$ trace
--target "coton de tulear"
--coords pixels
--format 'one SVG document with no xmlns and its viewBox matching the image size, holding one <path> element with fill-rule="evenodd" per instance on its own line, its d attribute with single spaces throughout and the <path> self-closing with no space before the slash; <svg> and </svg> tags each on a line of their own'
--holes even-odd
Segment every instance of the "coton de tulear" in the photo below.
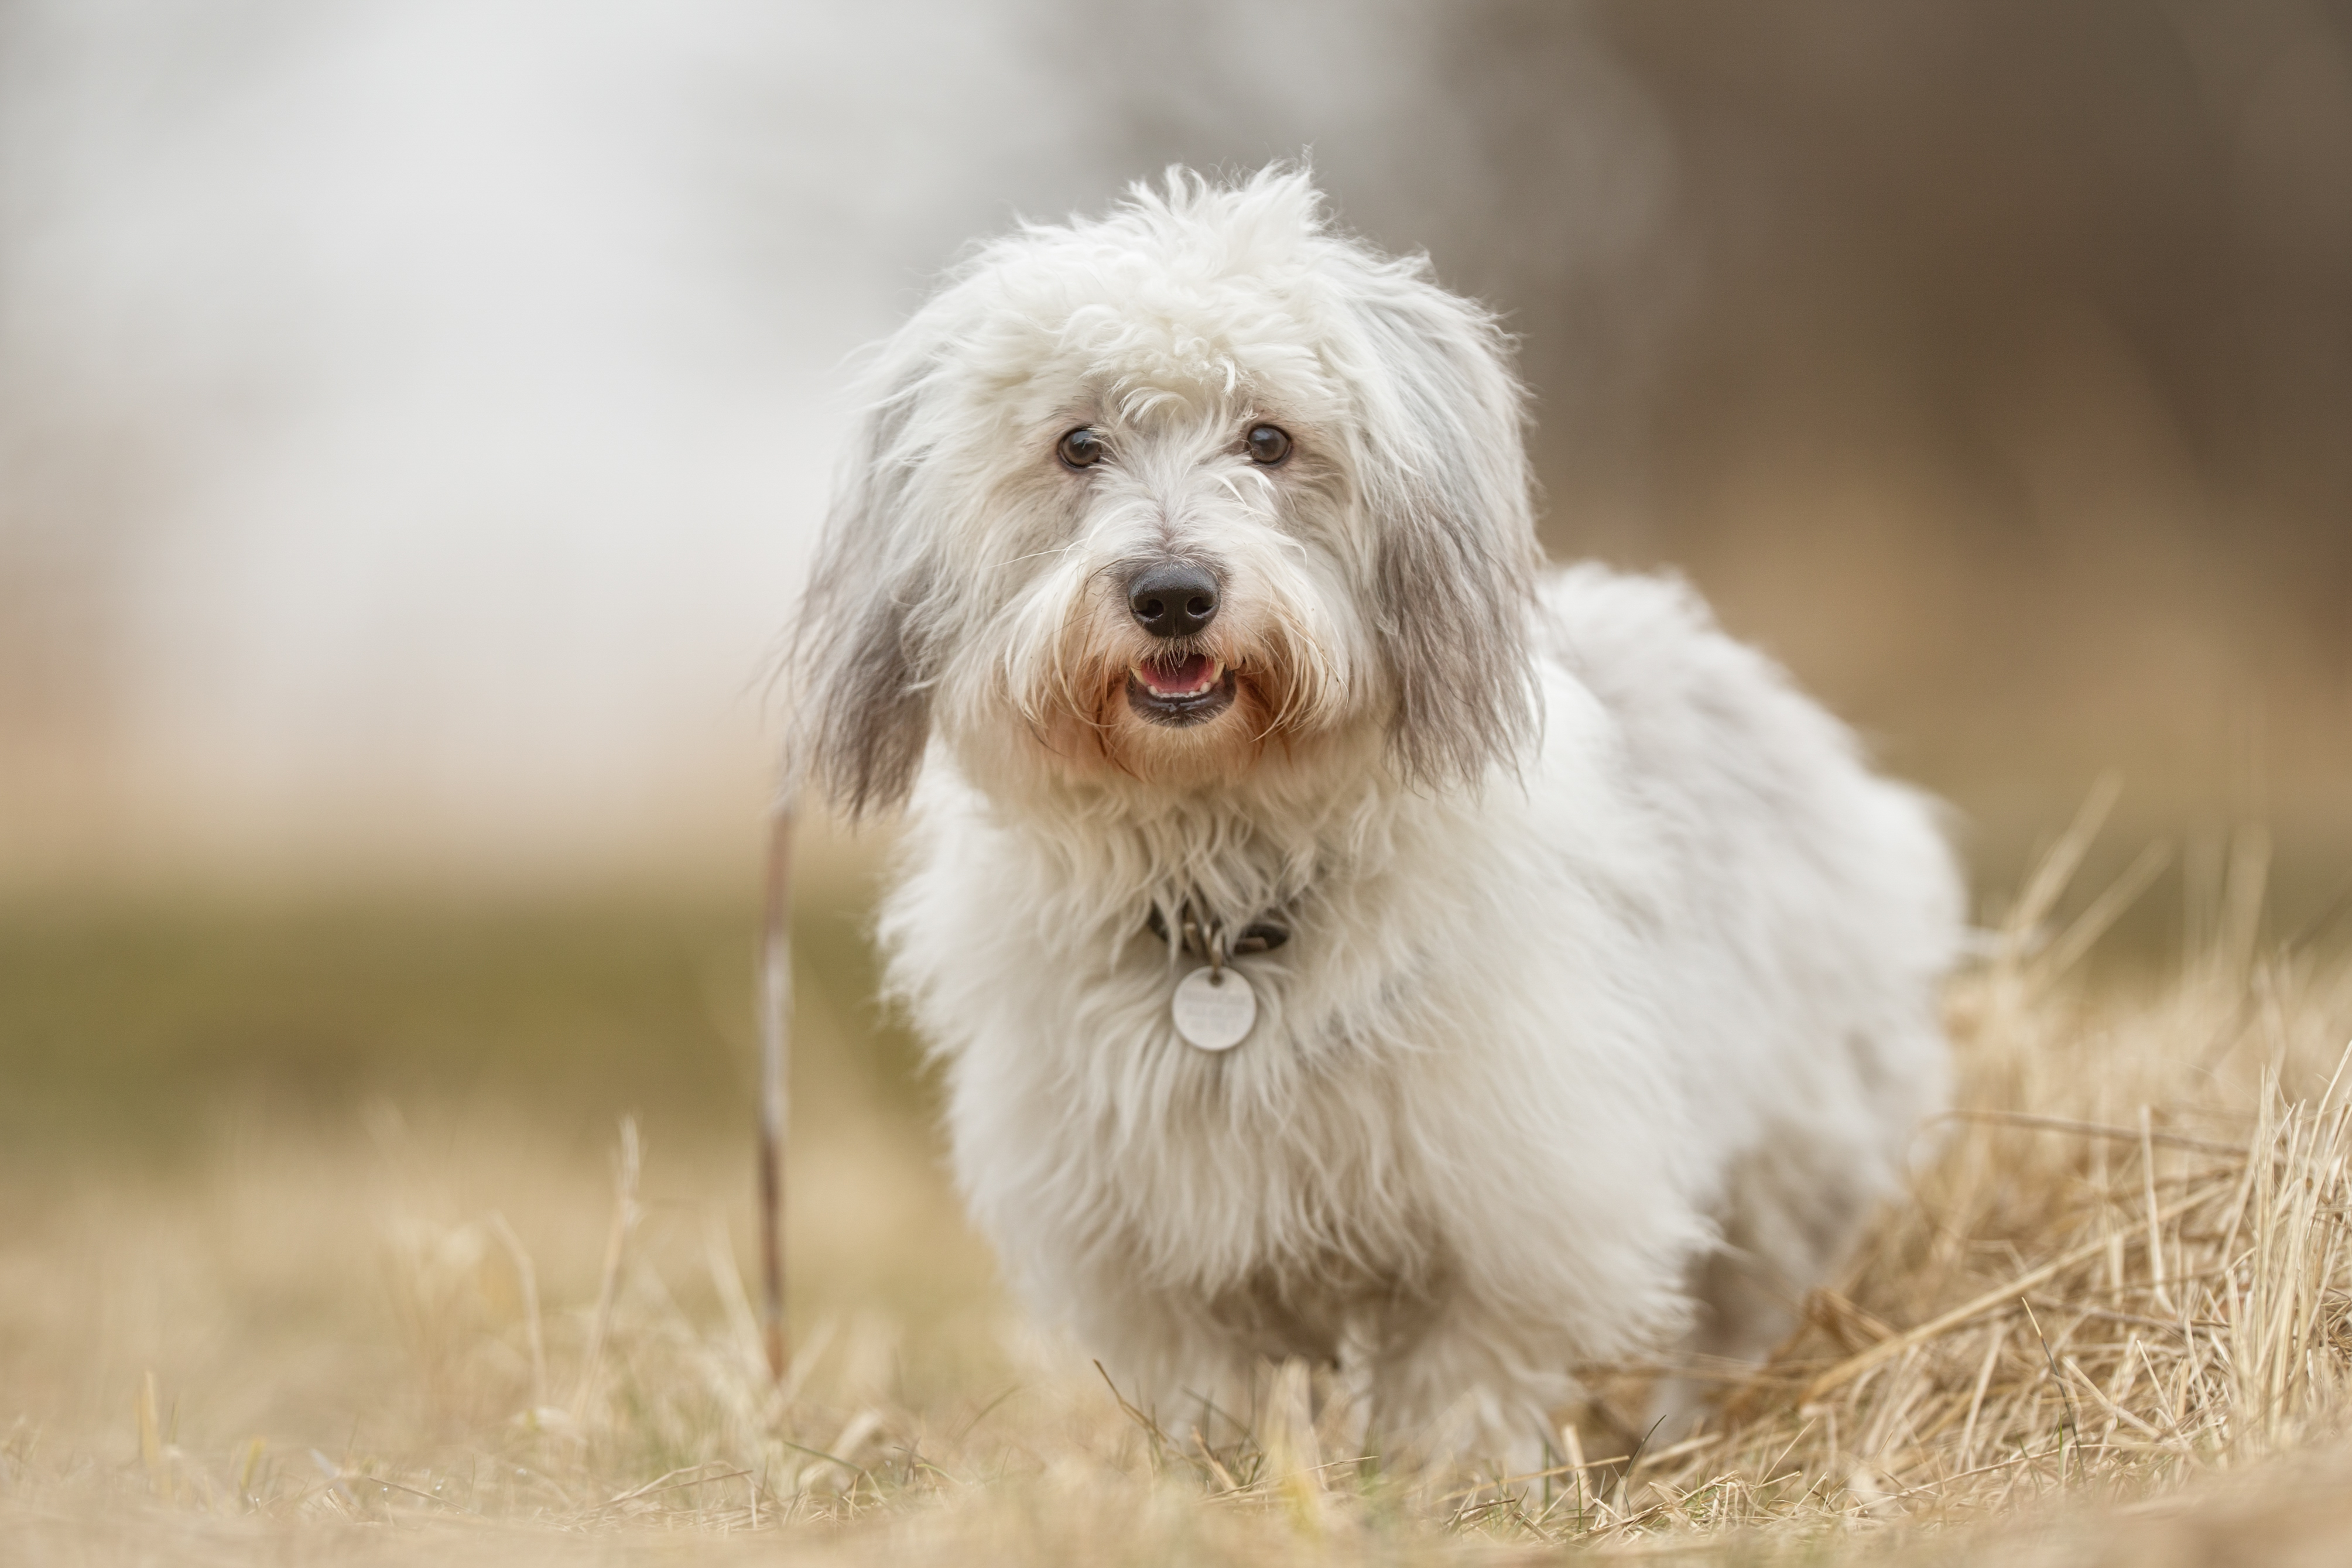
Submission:
<svg viewBox="0 0 2352 1568">
<path fill-rule="evenodd" d="M 892 983 L 944 1066 L 954 1171 L 1015 1284 L 1165 1413 L 1230 1389 L 1267 1357 L 1339 1366 L 1391 1439 L 1511 1446 L 1548 1435 L 1581 1368 L 1656 1354 L 1760 1355 L 1902 1177 L 1914 1135 L 1947 1091 L 1937 989 L 1961 932 L 1957 875 L 1927 800 L 1867 772 L 1851 735 L 1672 581 L 1540 563 L 1509 346 L 1488 312 L 1333 228 L 1306 173 L 1279 166 L 1227 186 L 1178 171 L 1098 220 L 1027 226 L 977 251 L 878 353 L 856 445 L 788 654 L 793 780 L 853 814 L 906 808 L 904 861 L 879 924 Z"/>
</svg>

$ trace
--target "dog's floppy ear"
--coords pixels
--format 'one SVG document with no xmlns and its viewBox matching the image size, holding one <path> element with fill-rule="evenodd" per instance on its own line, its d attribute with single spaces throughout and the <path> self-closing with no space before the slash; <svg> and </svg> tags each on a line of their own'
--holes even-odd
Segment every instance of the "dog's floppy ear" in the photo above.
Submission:
<svg viewBox="0 0 2352 1568">
<path fill-rule="evenodd" d="M 1363 410 L 1360 473 L 1374 534 L 1371 563 L 1378 632 L 1396 693 L 1390 736 L 1393 758 L 1407 778 L 1429 786 L 1475 783 L 1492 765 L 1518 758 L 1538 728 L 1535 675 L 1529 643 L 1535 575 L 1539 563 L 1522 429 L 1522 393 L 1508 363 L 1507 340 L 1484 310 L 1430 283 L 1415 263 L 1394 263 L 1354 301 L 1367 357 L 1356 379 Z"/>
<path fill-rule="evenodd" d="M 783 676 L 789 686 L 788 787 L 813 787 L 854 817 L 898 806 L 911 788 L 928 742 L 930 719 L 928 611 L 934 578 L 931 553 L 908 511 L 913 458 L 904 445 L 918 386 L 910 377 L 871 404 L 853 441 L 812 575 L 785 648 Z"/>
</svg>

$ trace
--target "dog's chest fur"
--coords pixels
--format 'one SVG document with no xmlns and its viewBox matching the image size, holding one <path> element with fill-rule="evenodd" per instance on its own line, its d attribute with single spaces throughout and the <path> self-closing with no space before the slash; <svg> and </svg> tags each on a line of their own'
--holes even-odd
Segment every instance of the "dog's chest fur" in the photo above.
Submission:
<svg viewBox="0 0 2352 1568">
<path fill-rule="evenodd" d="M 925 801 L 913 867 L 885 919 L 895 984 L 912 998 L 949 1071 L 956 1163 L 981 1221 L 1001 1238 L 1034 1234 L 1037 1208 L 1052 1206 L 1056 1255 L 1185 1297 L 1225 1331 L 1266 1352 L 1329 1357 L 1343 1331 L 1392 1332 L 1442 1297 L 1450 1268 L 1424 1181 L 1425 1141 L 1414 1111 L 1427 1035 L 1417 971 L 1438 961 L 1453 911 L 1441 887 L 1401 896 L 1393 884 L 1397 824 L 1332 813 L 1326 840 L 1202 823 L 1168 837 L 1098 825 L 1013 820 L 964 795 Z M 1177 979 L 1198 963 L 1146 930 L 1147 887 L 1190 898 L 1231 927 L 1276 917 L 1291 934 L 1280 949 L 1234 961 L 1257 994 L 1258 1020 L 1239 1047 L 1215 1055 L 1186 1045 L 1173 1026 L 1170 1000 Z M 1028 1223 L 997 1224 L 1000 1207 L 1025 1209 Z"/>
</svg>

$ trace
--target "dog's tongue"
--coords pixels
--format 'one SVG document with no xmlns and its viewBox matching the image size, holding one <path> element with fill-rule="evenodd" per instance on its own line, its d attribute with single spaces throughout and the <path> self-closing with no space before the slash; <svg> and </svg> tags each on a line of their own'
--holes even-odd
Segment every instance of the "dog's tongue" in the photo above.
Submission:
<svg viewBox="0 0 2352 1568">
<path fill-rule="evenodd" d="M 1195 695 L 1209 687 L 1217 672 L 1216 661 L 1208 656 L 1196 654 L 1187 658 L 1144 661 L 1136 668 L 1143 682 L 1156 696 L 1177 697 Z"/>
</svg>

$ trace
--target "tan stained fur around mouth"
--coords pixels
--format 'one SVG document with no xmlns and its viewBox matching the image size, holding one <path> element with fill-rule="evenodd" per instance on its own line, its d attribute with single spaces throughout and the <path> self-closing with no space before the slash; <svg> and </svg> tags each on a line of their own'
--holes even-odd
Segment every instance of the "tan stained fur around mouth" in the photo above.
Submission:
<svg viewBox="0 0 2352 1568">
<path fill-rule="evenodd" d="M 1263 758 L 1268 740 L 1289 739 L 1336 718 L 1348 705 L 1334 660 L 1317 637 L 1289 616 L 1276 616 L 1266 629 L 1263 648 L 1247 652 L 1212 636 L 1192 649 L 1216 660 L 1221 675 L 1235 682 L 1233 708 L 1209 724 L 1185 733 L 1184 758 L 1192 764 L 1202 763 L 1203 742 L 1215 737 L 1221 755 L 1208 770 L 1222 783 L 1239 779 Z M 1067 763 L 1089 757 L 1139 783 L 1165 782 L 1167 771 L 1134 742 L 1144 736 L 1143 725 L 1128 711 L 1123 692 L 1137 658 L 1106 653 L 1100 606 L 1076 606 L 1064 622 L 1034 688 L 1013 690 L 1013 705 L 1041 750 Z"/>
<path fill-rule="evenodd" d="M 1228 709 L 1203 724 L 1173 732 L 1186 748 L 1183 756 L 1188 767 L 1211 774 L 1218 784 L 1237 780 L 1259 761 L 1275 726 L 1266 721 L 1265 698 L 1245 665 L 1222 662 L 1221 677 L 1234 679 L 1234 698 Z M 1103 683 L 1092 710 L 1083 721 L 1093 744 L 1094 754 L 1128 778 L 1145 784 L 1168 782 L 1169 769 L 1164 752 L 1157 767 L 1147 748 L 1135 743 L 1150 737 L 1173 738 L 1164 727 L 1151 724 L 1132 713 L 1127 700 L 1128 671 L 1123 668 Z M 1213 749 L 1213 761 L 1202 754 Z"/>
</svg>

